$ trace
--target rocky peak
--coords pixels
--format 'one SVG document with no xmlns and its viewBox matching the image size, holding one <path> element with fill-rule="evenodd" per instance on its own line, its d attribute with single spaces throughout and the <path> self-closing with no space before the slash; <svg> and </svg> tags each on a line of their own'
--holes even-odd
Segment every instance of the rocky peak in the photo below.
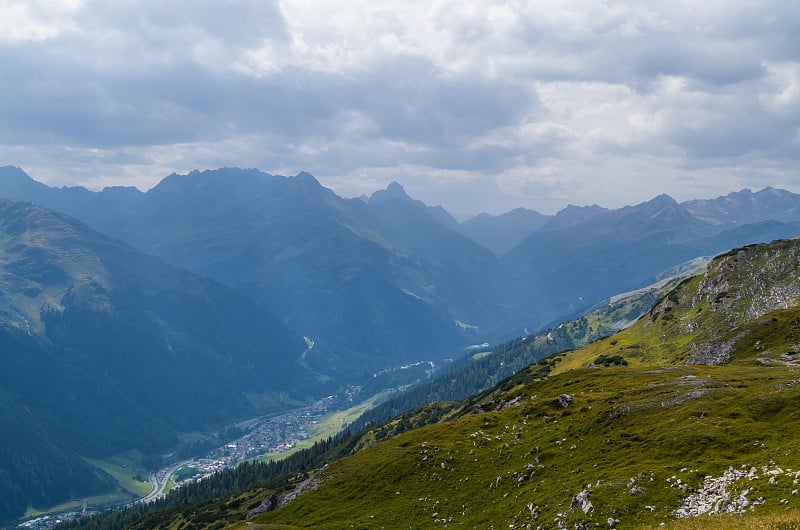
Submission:
<svg viewBox="0 0 800 530">
<path fill-rule="evenodd" d="M 392 181 L 385 190 L 380 190 L 373 193 L 369 200 L 369 204 L 379 204 L 387 201 L 396 199 L 405 200 L 412 200 L 405 191 L 402 185 L 395 181 Z"/>
</svg>

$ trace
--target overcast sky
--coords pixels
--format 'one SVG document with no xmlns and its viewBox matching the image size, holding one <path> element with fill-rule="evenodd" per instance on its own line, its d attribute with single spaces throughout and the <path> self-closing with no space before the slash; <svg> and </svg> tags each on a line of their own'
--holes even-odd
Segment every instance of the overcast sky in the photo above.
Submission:
<svg viewBox="0 0 800 530">
<path fill-rule="evenodd" d="M 84 185 L 93 189 L 122 184 L 148 189 L 169 173 L 225 166 L 253 167 L 290 176 L 306 169 L 342 196 L 369 193 L 397 179 L 412 196 L 459 213 L 499 212 L 523 205 L 549 214 L 571 203 L 614 207 L 640 202 L 664 191 L 679 200 L 711 197 L 744 187 L 759 188 L 769 185 L 800 191 L 800 2 L 719 0 L 624 2 L 603 1 L 377 0 L 228 1 L 166 0 L 108 1 L 0 0 L 0 165 L 17 165 L 50 185 Z"/>
</svg>

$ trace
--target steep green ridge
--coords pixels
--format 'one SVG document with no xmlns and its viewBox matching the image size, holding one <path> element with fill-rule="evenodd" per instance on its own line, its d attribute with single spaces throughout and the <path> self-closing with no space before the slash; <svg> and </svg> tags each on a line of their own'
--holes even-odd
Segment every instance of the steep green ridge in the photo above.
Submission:
<svg viewBox="0 0 800 530">
<path fill-rule="evenodd" d="M 444 404 L 443 421 L 365 445 L 364 449 L 325 468 L 307 491 L 287 505 L 254 520 L 262 528 L 416 528 L 439 524 L 451 527 L 550 528 L 589 524 L 594 528 L 633 528 L 673 521 L 679 516 L 718 508 L 777 521 L 797 508 L 797 484 L 800 480 L 800 387 L 800 369 L 796 357 L 800 351 L 800 309 L 797 305 L 800 242 L 793 240 L 738 249 L 715 260 L 706 273 L 685 282 L 629 329 L 547 363 L 551 371 L 535 364 L 480 396 L 458 403 Z M 597 367 L 598 356 L 618 357 L 628 365 Z"/>
<path fill-rule="evenodd" d="M 331 390 L 296 362 L 306 344 L 256 305 L 230 289 L 187 272 L 99 234 L 74 219 L 28 203 L 0 199 L 0 424 L 7 435 L 0 442 L 0 511 L 0 523 L 22 515 L 28 507 L 43 508 L 117 487 L 108 475 L 88 464 L 82 457 L 101 458 L 133 448 L 149 456 L 167 452 L 178 443 L 177 432 L 216 428 L 236 418 L 283 409 Z M 248 400 L 249 392 L 264 397 L 259 406 Z"/>
<path fill-rule="evenodd" d="M 766 364 L 780 360 L 782 355 L 792 356 L 796 333 L 785 320 L 797 304 L 797 298 L 800 294 L 798 240 L 793 239 L 735 249 L 716 258 L 704 274 L 685 281 L 681 287 L 660 301 L 638 325 L 615 335 L 613 342 L 605 341 L 589 346 L 561 366 L 561 370 L 588 364 L 599 351 L 621 355 L 634 364 L 663 364 L 667 363 L 718 364 L 744 359 L 749 362 L 752 352 L 761 351 L 758 362 Z M 765 314 L 775 312 L 765 323 Z"/>
</svg>

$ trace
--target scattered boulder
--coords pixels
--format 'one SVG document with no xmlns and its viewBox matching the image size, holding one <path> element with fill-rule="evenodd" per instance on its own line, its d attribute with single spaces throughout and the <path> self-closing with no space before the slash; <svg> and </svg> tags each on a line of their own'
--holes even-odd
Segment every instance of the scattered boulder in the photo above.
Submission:
<svg viewBox="0 0 800 530">
<path fill-rule="evenodd" d="M 566 408 L 573 403 L 573 398 L 571 395 L 567 394 L 560 394 L 557 399 L 558 403 L 562 408 Z"/>
<path fill-rule="evenodd" d="M 720 365 L 724 364 L 730 360 L 730 353 L 736 343 L 747 334 L 743 332 L 726 341 L 716 342 L 711 342 L 699 345 L 694 353 L 687 362 L 687 364 Z"/>
<path fill-rule="evenodd" d="M 591 502 L 588 498 L 588 492 L 585 490 L 581 490 L 573 499 L 570 505 L 570 508 L 579 507 L 585 515 L 594 510 L 593 506 Z"/>
<path fill-rule="evenodd" d="M 251 519 L 262 514 L 270 512 L 278 508 L 281 504 L 279 496 L 274 493 L 270 493 L 262 502 L 260 505 L 247 514 L 247 519 Z"/>
<path fill-rule="evenodd" d="M 292 491 L 282 495 L 271 493 L 264 499 L 260 505 L 247 514 L 246 519 L 251 519 L 257 516 L 274 510 L 288 503 L 307 490 L 313 490 L 317 488 L 320 482 L 321 474 L 322 470 L 318 470 L 309 477 L 309 478 L 302 482 Z M 321 469 L 325 469 L 326 466 Z"/>
</svg>

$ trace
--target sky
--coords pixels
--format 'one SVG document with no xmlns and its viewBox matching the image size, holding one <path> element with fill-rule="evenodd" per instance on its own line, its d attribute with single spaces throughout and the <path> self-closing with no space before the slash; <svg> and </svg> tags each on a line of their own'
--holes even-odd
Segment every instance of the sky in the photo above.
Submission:
<svg viewBox="0 0 800 530">
<path fill-rule="evenodd" d="M 735 190 L 771 186 L 800 191 L 800 2 L 785 0 L 622 1 L 368 0 L 238 0 L 208 2 L 195 0 L 0 0 L 0 165 L 17 165 L 48 185 L 82 185 L 95 190 L 110 185 L 134 185 L 145 191 L 169 173 L 228 166 L 255 167 L 274 174 L 293 175 L 306 170 L 343 197 L 370 193 L 396 179 L 414 197 L 464 216 L 482 211 L 497 213 L 521 206 L 551 214 L 568 204 L 619 207 L 667 193 L 679 200 L 714 197 Z"/>
</svg>

